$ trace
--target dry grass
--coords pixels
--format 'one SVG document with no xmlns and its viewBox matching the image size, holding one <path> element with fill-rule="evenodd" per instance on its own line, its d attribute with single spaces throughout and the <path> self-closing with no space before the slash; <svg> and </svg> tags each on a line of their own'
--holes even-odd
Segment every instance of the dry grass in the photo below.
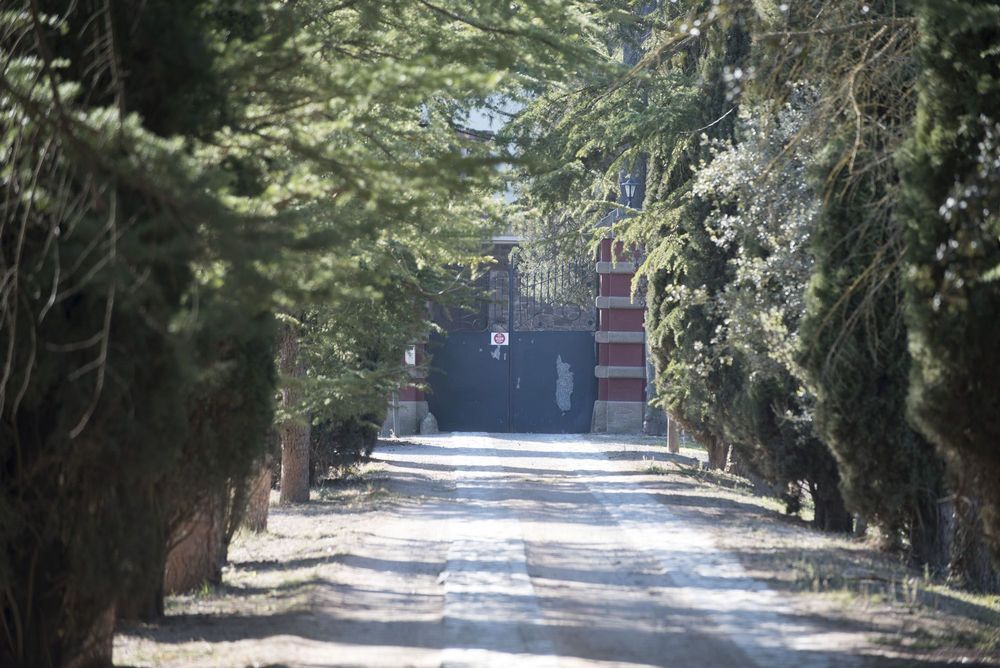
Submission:
<svg viewBox="0 0 1000 668">
<path fill-rule="evenodd" d="M 166 598 L 166 619 L 154 625 L 127 624 L 116 634 L 114 657 L 116 665 L 143 666 L 200 666 L 229 665 L 232 649 L 228 644 L 256 634 L 239 621 L 262 627 L 257 633 L 266 638 L 269 623 L 283 630 L 311 624 L 317 590 L 336 566 L 339 557 L 356 542 L 350 518 L 352 514 L 384 505 L 394 497 L 383 489 L 384 467 L 377 464 L 367 464 L 344 472 L 344 477 L 325 481 L 311 492 L 310 505 L 279 507 L 277 491 L 272 493 L 269 531 L 264 533 L 240 532 L 234 538 L 220 585 L 206 585 L 194 592 Z M 333 516 L 344 521 L 328 521 Z M 211 640 L 204 635 L 210 630 Z"/>
<path fill-rule="evenodd" d="M 798 518 L 786 514 L 781 500 L 756 494 L 750 480 L 672 460 L 660 439 L 618 437 L 608 453 L 611 458 L 635 460 L 637 470 L 649 475 L 655 485 L 668 489 L 670 497 L 690 499 L 670 508 L 678 515 L 711 520 L 713 534 L 718 546 L 737 555 L 750 576 L 787 595 L 793 605 L 850 625 L 866 625 L 884 655 L 917 662 L 938 661 L 1000 665 L 1000 596 L 964 592 L 905 564 L 899 555 L 880 551 L 878 537 L 859 538 L 816 531 L 809 527 L 811 507 Z M 721 502 L 726 511 L 718 511 Z"/>
</svg>

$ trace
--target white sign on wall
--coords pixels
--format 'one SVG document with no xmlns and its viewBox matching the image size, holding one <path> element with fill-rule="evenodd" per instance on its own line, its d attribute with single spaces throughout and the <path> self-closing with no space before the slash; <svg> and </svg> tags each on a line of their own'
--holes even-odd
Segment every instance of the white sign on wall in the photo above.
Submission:
<svg viewBox="0 0 1000 668">
<path fill-rule="evenodd" d="M 415 346 L 408 347 L 405 352 L 405 364 L 411 366 L 415 366 L 416 362 L 416 355 Z"/>
<path fill-rule="evenodd" d="M 495 332 L 491 334 L 490 345 L 497 346 L 505 346 L 509 344 L 509 335 L 504 332 Z"/>
</svg>

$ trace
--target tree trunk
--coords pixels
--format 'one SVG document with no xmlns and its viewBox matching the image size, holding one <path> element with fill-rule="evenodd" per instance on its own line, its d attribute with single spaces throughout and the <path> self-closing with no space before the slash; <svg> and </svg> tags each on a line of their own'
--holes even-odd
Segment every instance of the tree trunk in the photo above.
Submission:
<svg viewBox="0 0 1000 668">
<path fill-rule="evenodd" d="M 728 449 L 724 471 L 729 474 L 750 480 L 754 475 L 746 459 L 734 445 Z"/>
<path fill-rule="evenodd" d="M 704 444 L 708 453 L 708 461 L 710 468 L 720 470 L 725 469 L 728 458 L 729 446 L 720 439 L 713 437 L 706 437 Z"/>
<path fill-rule="evenodd" d="M 120 594 L 117 606 L 117 617 L 122 620 L 150 622 L 164 616 L 164 583 L 166 539 L 160 541 L 161 547 L 157 552 L 157 558 L 150 560 L 154 563 L 147 563 L 142 565 L 143 569 L 126 590 Z"/>
<path fill-rule="evenodd" d="M 167 556 L 166 567 L 164 571 L 164 591 L 169 594 L 185 592 L 196 588 L 207 582 L 212 583 L 221 583 L 221 570 L 225 560 L 224 521 L 223 507 L 219 500 L 213 498 L 205 503 L 190 519 L 182 523 L 170 541 L 172 546 Z"/>
<path fill-rule="evenodd" d="M 646 346 L 646 404 L 644 408 L 643 433 L 647 435 L 656 435 L 661 436 L 667 433 L 669 419 L 664 409 L 651 405 L 657 395 L 655 381 L 656 374 L 648 346 Z"/>
<path fill-rule="evenodd" d="M 97 616 L 82 646 L 79 654 L 70 658 L 63 664 L 64 668 L 112 668 L 113 648 L 116 615 L 114 606 L 110 606 Z"/>
<path fill-rule="evenodd" d="M 309 457 L 310 443 L 308 419 L 288 419 L 279 429 L 281 440 L 281 469 L 280 504 L 285 504 L 309 502 Z M 302 400 L 302 390 L 288 380 L 303 377 L 303 371 L 299 356 L 299 342 L 295 330 L 287 325 L 283 328 L 279 350 L 279 368 L 284 378 L 282 393 L 282 406 L 293 415 Z"/>
<path fill-rule="evenodd" d="M 680 453 L 679 428 L 677 422 L 673 417 L 667 415 L 667 440 L 668 452 L 676 454 Z"/>
<path fill-rule="evenodd" d="M 808 486 L 814 504 L 815 512 L 813 527 L 825 531 L 849 533 L 853 530 L 854 520 L 853 516 L 847 509 L 843 498 L 837 486 L 830 485 L 825 488 L 821 485 L 814 483 Z"/>
<path fill-rule="evenodd" d="M 913 522 L 909 529 L 910 551 L 913 560 L 918 567 L 929 567 L 931 572 L 939 573 L 945 571 L 948 565 L 950 532 L 942 518 L 936 496 L 924 494 L 917 498 L 913 515 Z"/>
<path fill-rule="evenodd" d="M 983 592 L 995 592 L 1000 590 L 1000 575 L 994 567 L 989 552 L 988 546 L 984 539 L 979 515 L 981 506 L 976 500 L 963 495 L 956 495 L 955 500 L 942 508 L 942 514 L 952 514 L 951 522 L 944 519 L 940 524 L 949 526 L 951 533 L 948 542 L 949 557 L 948 572 L 948 579 L 961 587 Z"/>
<path fill-rule="evenodd" d="M 156 535 L 155 552 L 136 566 L 140 569 L 132 576 L 118 593 L 116 608 L 116 617 L 121 620 L 151 622 L 164 616 L 164 595 L 163 586 L 168 538 L 166 522 L 158 522 L 159 530 Z"/>
<path fill-rule="evenodd" d="M 251 531 L 259 533 L 267 531 L 267 525 L 270 495 L 272 482 L 271 457 L 267 456 L 263 459 L 257 476 L 252 484 L 242 525 Z"/>
</svg>

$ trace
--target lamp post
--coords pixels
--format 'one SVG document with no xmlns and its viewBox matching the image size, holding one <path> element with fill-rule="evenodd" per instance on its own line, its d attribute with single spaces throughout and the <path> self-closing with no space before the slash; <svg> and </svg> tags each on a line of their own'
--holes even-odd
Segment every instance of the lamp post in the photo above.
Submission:
<svg viewBox="0 0 1000 668">
<path fill-rule="evenodd" d="M 620 181 L 620 185 L 624 199 L 624 203 L 627 207 L 632 208 L 635 195 L 639 185 L 640 185 L 640 181 L 633 174 L 628 174 Z"/>
</svg>

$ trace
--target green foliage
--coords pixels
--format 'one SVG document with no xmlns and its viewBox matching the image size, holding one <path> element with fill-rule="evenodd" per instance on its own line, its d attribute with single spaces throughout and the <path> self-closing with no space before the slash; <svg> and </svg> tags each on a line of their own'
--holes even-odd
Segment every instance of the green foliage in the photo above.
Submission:
<svg viewBox="0 0 1000 668">
<path fill-rule="evenodd" d="M 625 55 L 613 48 L 607 53 L 608 67 L 582 82 L 550 91 L 525 110 L 512 130 L 532 164 L 522 201 L 548 230 L 526 230 L 546 245 L 565 238 L 565 253 L 579 255 L 584 243 L 608 231 L 600 222 L 617 221 L 613 229 L 623 241 L 644 246 L 648 254 L 642 273 L 648 280 L 648 332 L 659 375 L 660 398 L 668 410 L 704 442 L 721 444 L 724 434 L 712 417 L 722 412 L 737 389 L 738 375 L 729 358 L 707 349 L 721 317 L 715 306 L 716 295 L 728 279 L 728 251 L 713 242 L 703 224 L 710 207 L 691 193 L 692 168 L 708 156 L 709 137 L 729 137 L 734 130 L 733 97 L 739 92 L 725 82 L 727 75 L 745 59 L 748 45 L 740 20 L 715 12 L 699 31 L 690 17 L 703 6 L 700 2 L 669 3 L 646 14 L 606 16 L 606 33 L 616 46 L 624 41 L 626 52 L 645 46 L 651 51 L 634 69 L 612 64 Z M 646 174 L 644 210 L 624 217 L 615 213 L 619 199 L 618 182 L 622 173 Z"/>
<path fill-rule="evenodd" d="M 774 170 L 772 164 L 784 155 L 803 122 L 790 109 L 781 122 L 753 121 L 769 114 L 764 105 L 742 116 L 736 112 L 749 69 L 748 28 L 771 20 L 736 8 L 705 9 L 703 3 L 674 3 L 641 18 L 654 32 L 644 45 L 648 54 L 624 80 L 597 79 L 588 87 L 554 92 L 521 115 L 522 128 L 552 127 L 538 140 L 532 132 L 524 145 L 547 169 L 531 175 L 526 201 L 544 214 L 544 226 L 564 230 L 570 221 L 589 226 L 608 213 L 609 204 L 578 197 L 581 191 L 618 199 L 616 184 L 621 171 L 646 170 L 644 209 L 630 214 L 615 227 L 619 238 L 642 245 L 648 254 L 640 274 L 646 282 L 648 338 L 658 371 L 659 402 L 711 451 L 714 464 L 723 465 L 728 444 L 734 444 L 749 467 L 778 486 L 799 490 L 799 481 L 808 481 L 821 511 L 817 521 L 831 528 L 843 528 L 848 520 L 839 493 L 835 462 L 811 429 L 811 396 L 794 377 L 800 371 L 793 360 L 811 260 L 806 242 L 817 198 L 811 189 L 787 190 L 788 181 L 802 176 L 804 147 Z"/>
<path fill-rule="evenodd" d="M 3 74 L 1 103 L 6 119 L 2 143 L 5 189 L 0 237 L 4 282 L 0 326 L 4 371 L 0 385 L 0 460 L 2 464 L 3 565 L 0 581 L 4 596 L 0 658 L 16 665 L 60 665 L 97 650 L 102 641 L 93 626 L 113 605 L 122 583 L 129 583 L 162 552 L 164 500 L 158 488 L 178 468 L 181 446 L 190 436 L 187 397 L 195 376 L 187 360 L 198 352 L 197 344 L 172 332 L 198 282 L 193 269 L 202 252 L 197 224 L 226 213 L 203 195 L 206 169 L 181 151 L 179 141 L 159 137 L 143 125 L 143 117 L 157 117 L 165 134 L 186 128 L 185 120 L 152 97 L 138 97 L 130 108 L 121 94 L 122 82 L 105 52 L 87 51 L 91 39 L 104 37 L 123 17 L 106 15 L 103 22 L 87 23 L 82 11 L 69 13 L 65 23 L 17 11 L 0 15 L 3 56 L 11 64 Z M 201 27 L 183 22 L 160 26 L 161 39 L 202 43 Z M 145 46 L 129 42 L 110 55 L 131 60 Z M 94 91 L 74 83 L 73 74 L 88 67 Z M 59 60 L 51 58 L 50 43 L 58 43 Z M 208 55 L 200 66 L 212 66 Z"/>
<path fill-rule="evenodd" d="M 774 99 L 790 88 L 781 78 L 792 73 L 809 81 L 818 93 L 815 109 L 803 132 L 818 148 L 811 183 L 822 202 L 811 243 L 815 259 L 801 333 L 800 359 L 809 390 L 816 396 L 815 417 L 818 432 L 837 460 L 847 505 L 881 527 L 892 543 L 906 542 L 913 559 L 940 568 L 944 558 L 937 500 L 943 495 L 943 466 L 932 447 L 908 425 L 904 403 L 910 361 L 901 309 L 903 246 L 897 217 L 898 177 L 891 160 L 905 137 L 914 115 L 910 100 L 914 84 L 913 22 L 904 3 L 870 3 L 862 20 L 851 2 L 801 5 L 789 13 L 787 33 L 779 33 L 760 50 L 764 74 L 760 89 Z M 825 13 L 813 12 L 821 4 Z"/>
<path fill-rule="evenodd" d="M 994 544 L 997 533 L 995 394 L 988 376 L 996 364 L 997 279 L 1000 275 L 997 224 L 997 90 L 996 3 L 879 1 L 729 2 L 667 2 L 653 10 L 634 2 L 632 21 L 604 25 L 610 41 L 639 47 L 645 52 L 625 75 L 608 69 L 565 88 L 551 90 L 523 112 L 515 134 L 545 168 L 525 173 L 524 201 L 535 220 L 524 229 L 547 244 L 566 239 L 565 253 L 579 253 L 598 221 L 613 220 L 616 238 L 643 246 L 648 254 L 633 290 L 646 293 L 648 342 L 657 366 L 659 401 L 710 449 L 731 444 L 753 470 L 776 483 L 798 489 L 802 481 L 827 512 L 818 522 L 847 529 L 846 507 L 860 512 L 918 561 L 941 567 L 950 554 L 953 575 L 975 560 L 975 516 L 980 506 Z M 643 210 L 615 213 L 621 174 L 646 171 Z M 941 502 L 957 491 L 953 532 L 947 536 Z M 937 444 L 959 474 L 953 490 L 946 486 L 944 463 L 927 438 Z M 916 119 L 917 132 L 900 163 L 899 155 Z"/>
<path fill-rule="evenodd" d="M 209 496 L 226 499 L 232 528 L 246 477 L 263 451 L 275 388 L 273 312 L 316 313 L 313 406 L 325 392 L 339 410 L 354 416 L 371 400 L 356 388 L 380 392 L 399 379 L 399 351 L 424 318 L 409 305 L 439 287 L 440 267 L 468 260 L 479 236 L 494 223 L 492 191 L 503 150 L 455 131 L 464 123 L 463 110 L 504 91 L 527 93 L 581 61 L 589 17 L 575 5 L 544 0 L 505 5 L 488 2 L 271 3 L 146 0 L 103 4 L 58 2 L 36 4 L 21 2 L 0 12 L 0 117 L 0 179 L 0 361 L 0 591 L 3 595 L 0 663 L 20 665 L 59 665 L 106 653 L 109 628 L 100 623 L 119 597 L 145 611 L 154 606 L 167 533 Z M 366 324 L 385 338 L 351 327 L 345 309 L 363 310 L 372 305 Z M 430 110 L 427 128 L 419 123 L 421 105 Z"/>
<path fill-rule="evenodd" d="M 339 420 L 325 420 L 313 425 L 311 433 L 311 479 L 317 480 L 327 476 L 331 469 L 342 469 L 363 461 L 371 455 L 377 440 L 380 428 L 381 416 L 376 414 L 367 414 L 347 417 Z"/>
<path fill-rule="evenodd" d="M 387 409 L 387 399 L 391 392 L 412 382 L 408 369 L 402 363 L 406 347 L 426 337 L 430 326 L 424 306 L 425 295 L 419 291 L 438 282 L 429 271 L 414 275 L 417 285 L 408 285 L 401 280 L 396 282 L 390 268 L 374 273 L 385 285 L 369 297 L 344 300 L 336 307 L 316 307 L 309 310 L 301 320 L 301 359 L 305 370 L 303 378 L 286 381 L 298 383 L 303 390 L 301 403 L 282 419 L 310 419 L 312 423 L 312 477 L 325 474 L 327 469 L 355 463 L 370 454 Z"/>
<path fill-rule="evenodd" d="M 905 534 L 917 559 L 938 561 L 937 501 L 943 490 L 942 467 L 932 448 L 908 426 L 904 409 L 909 361 L 901 313 L 903 246 L 896 211 L 898 177 L 892 161 L 912 122 L 914 22 L 907 3 L 871 2 L 861 11 L 854 2 L 798 3 L 678 2 L 632 18 L 649 28 L 638 65 L 623 78 L 600 77 L 540 99 L 522 115 L 523 144 L 533 146 L 546 169 L 531 174 L 526 201 L 563 237 L 573 221 L 588 227 L 614 209 L 618 176 L 648 165 L 643 211 L 615 217 L 617 238 L 644 246 L 648 254 L 636 290 L 646 279 L 648 341 L 658 369 L 659 396 L 665 407 L 709 447 L 733 443 L 756 471 L 778 484 L 804 482 L 831 511 L 821 522 L 844 529 L 848 523 L 838 481 L 854 509 L 863 511 L 894 537 Z"/>
<path fill-rule="evenodd" d="M 931 446 L 909 427 L 905 419 L 905 392 L 910 360 L 906 350 L 905 331 L 898 306 L 901 298 L 898 268 L 887 276 L 873 275 L 874 269 L 882 266 L 885 252 L 900 253 L 891 247 L 893 229 L 885 224 L 885 219 L 872 218 L 873 202 L 885 195 L 880 182 L 870 178 L 853 184 L 849 196 L 823 208 L 813 242 L 817 260 L 810 286 L 807 314 L 801 328 L 803 350 L 801 360 L 817 399 L 815 414 L 819 432 L 838 460 L 845 495 L 851 508 L 881 526 L 892 538 L 907 533 L 912 551 L 917 560 L 938 566 L 942 557 L 937 532 L 938 515 L 937 502 L 942 493 L 942 467 Z"/>
<path fill-rule="evenodd" d="M 1000 3 L 951 0 L 917 3 L 920 26 L 918 105 L 915 133 L 902 158 L 908 269 L 906 276 L 910 350 L 914 358 L 909 393 L 910 414 L 923 433 L 942 449 L 958 476 L 958 504 L 982 503 L 985 532 L 995 553 L 1000 554 L 1000 409 L 1000 391 L 996 374 L 1000 361 L 1000 283 L 996 281 L 1000 264 L 1000 63 L 997 38 L 1000 27 Z"/>
<path fill-rule="evenodd" d="M 711 343 L 716 355 L 728 355 L 739 372 L 741 388 L 712 419 L 723 427 L 745 465 L 778 488 L 789 490 L 785 495 L 790 512 L 800 507 L 803 482 L 814 500 L 816 526 L 832 530 L 850 530 L 852 523 L 839 490 L 840 478 L 835 461 L 816 431 L 812 416 L 815 398 L 802 383 L 802 371 L 795 361 L 800 323 L 805 312 L 806 286 L 814 264 L 809 244 L 820 204 L 815 190 L 805 185 L 813 147 L 798 138 L 816 100 L 809 90 L 802 91 L 772 119 L 761 106 L 742 111 L 734 142 L 716 142 L 711 161 L 701 164 L 694 182 L 694 193 L 714 205 L 704 224 L 715 244 L 729 250 L 731 278 L 715 300 L 723 316 L 715 329 Z"/>
</svg>

